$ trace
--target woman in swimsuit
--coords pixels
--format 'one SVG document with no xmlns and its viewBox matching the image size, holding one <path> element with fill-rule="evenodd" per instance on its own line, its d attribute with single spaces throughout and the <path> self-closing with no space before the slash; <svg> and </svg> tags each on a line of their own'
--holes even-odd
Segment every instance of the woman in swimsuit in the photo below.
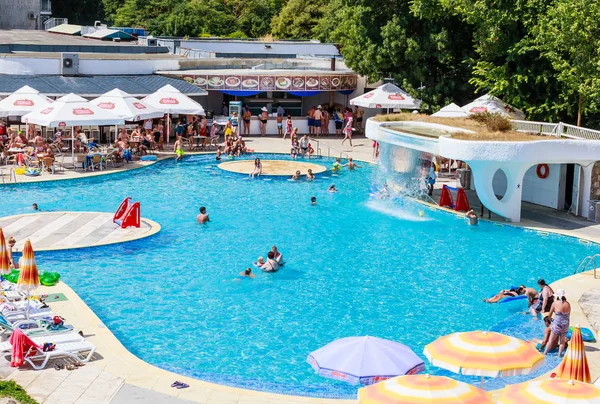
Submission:
<svg viewBox="0 0 600 404">
<path fill-rule="evenodd" d="M 262 172 L 262 164 L 259 158 L 256 158 L 254 164 L 254 169 L 250 175 L 250 178 L 254 178 L 255 174 L 257 176 L 260 176 Z"/>
<path fill-rule="evenodd" d="M 260 115 L 260 127 L 261 137 L 264 137 L 266 134 L 266 127 L 268 120 L 268 111 L 266 107 L 264 107 L 260 110 L 262 111 Z"/>
<path fill-rule="evenodd" d="M 251 118 L 252 114 L 247 106 L 244 106 L 244 111 L 242 116 L 243 120 L 243 135 L 245 136 L 249 136 L 250 134 L 250 126 Z"/>
<path fill-rule="evenodd" d="M 489 303 L 496 303 L 507 297 L 515 297 L 521 295 L 525 293 L 525 291 L 521 286 L 517 288 L 512 288 L 508 290 L 502 290 L 498 293 L 492 297 L 488 299 L 483 299 L 484 302 Z"/>
<path fill-rule="evenodd" d="M 545 356 L 549 351 L 553 350 L 560 341 L 558 356 L 560 357 L 565 349 L 567 341 L 566 335 L 569 329 L 571 308 L 570 304 L 566 299 L 564 289 L 558 289 L 555 295 L 556 300 L 552 305 L 550 309 L 549 316 L 555 315 L 550 325 L 551 333 L 548 343 L 544 352 Z"/>
<path fill-rule="evenodd" d="M 554 291 L 546 283 L 544 279 L 539 279 L 538 284 L 541 288 L 540 292 L 538 296 L 538 300 L 532 307 L 536 312 L 540 313 L 545 313 L 549 311 L 551 307 L 554 302 Z"/>
</svg>

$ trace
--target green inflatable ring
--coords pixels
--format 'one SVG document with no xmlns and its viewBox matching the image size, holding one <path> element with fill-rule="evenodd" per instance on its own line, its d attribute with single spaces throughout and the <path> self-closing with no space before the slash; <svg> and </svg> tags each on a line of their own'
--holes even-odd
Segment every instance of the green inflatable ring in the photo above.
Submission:
<svg viewBox="0 0 600 404">
<path fill-rule="evenodd" d="M 44 272 L 40 274 L 40 283 L 45 286 L 51 286 L 55 285 L 58 281 L 61 275 L 56 272 Z"/>
</svg>

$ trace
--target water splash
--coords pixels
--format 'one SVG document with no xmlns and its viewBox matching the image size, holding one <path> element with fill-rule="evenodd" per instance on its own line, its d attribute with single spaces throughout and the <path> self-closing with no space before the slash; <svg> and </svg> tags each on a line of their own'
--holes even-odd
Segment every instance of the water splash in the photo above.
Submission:
<svg viewBox="0 0 600 404">
<path fill-rule="evenodd" d="M 398 201 L 387 199 L 374 199 L 367 201 L 366 206 L 370 209 L 377 212 L 403 220 L 416 222 L 429 221 L 433 220 L 430 216 L 429 218 L 423 210 L 417 210 L 417 206 L 411 207 L 404 203 L 398 204 Z M 420 213 L 423 213 L 422 217 Z"/>
</svg>

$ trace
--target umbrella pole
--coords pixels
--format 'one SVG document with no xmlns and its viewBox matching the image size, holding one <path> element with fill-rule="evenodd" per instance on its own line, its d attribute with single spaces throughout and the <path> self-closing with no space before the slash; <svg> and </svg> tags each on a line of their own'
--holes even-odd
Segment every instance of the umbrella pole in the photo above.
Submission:
<svg viewBox="0 0 600 404">
<path fill-rule="evenodd" d="M 71 142 L 72 140 L 71 147 L 72 151 L 71 156 L 72 157 L 73 169 L 76 169 L 76 163 L 74 157 L 74 128 L 72 125 L 71 130 L 71 135 L 72 133 Z"/>
<path fill-rule="evenodd" d="M 29 320 L 30 310 L 30 304 L 29 293 L 30 293 L 29 289 L 27 289 L 26 302 L 27 302 L 26 309 L 26 319 Z"/>
<path fill-rule="evenodd" d="M 170 115 L 171 114 L 167 113 L 167 122 L 166 120 L 167 132 L 166 140 L 167 148 L 169 143 L 170 137 Z"/>
</svg>

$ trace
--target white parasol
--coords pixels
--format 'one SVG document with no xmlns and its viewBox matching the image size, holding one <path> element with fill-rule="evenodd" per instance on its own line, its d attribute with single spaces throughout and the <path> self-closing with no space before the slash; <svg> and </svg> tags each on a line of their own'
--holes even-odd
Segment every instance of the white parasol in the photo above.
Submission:
<svg viewBox="0 0 600 404">
<path fill-rule="evenodd" d="M 22 87 L 7 97 L 0 101 L 0 117 L 15 116 L 21 116 L 52 104 L 52 100 L 41 94 L 35 89 L 26 85 Z"/>
<path fill-rule="evenodd" d="M 387 83 L 371 91 L 350 100 L 350 104 L 367 108 L 405 109 L 420 109 L 421 100 L 415 99 L 402 89 L 391 83 Z"/>
<path fill-rule="evenodd" d="M 455 103 L 452 103 L 442 108 L 437 112 L 431 115 L 435 117 L 460 118 L 464 118 L 470 116 L 467 112 Z"/>
<path fill-rule="evenodd" d="M 513 119 L 518 119 L 520 120 L 525 119 L 524 113 L 521 111 L 504 102 L 498 98 L 490 94 L 487 94 L 478 98 L 472 102 L 462 107 L 468 114 L 485 113 L 498 113 Z"/>
</svg>

